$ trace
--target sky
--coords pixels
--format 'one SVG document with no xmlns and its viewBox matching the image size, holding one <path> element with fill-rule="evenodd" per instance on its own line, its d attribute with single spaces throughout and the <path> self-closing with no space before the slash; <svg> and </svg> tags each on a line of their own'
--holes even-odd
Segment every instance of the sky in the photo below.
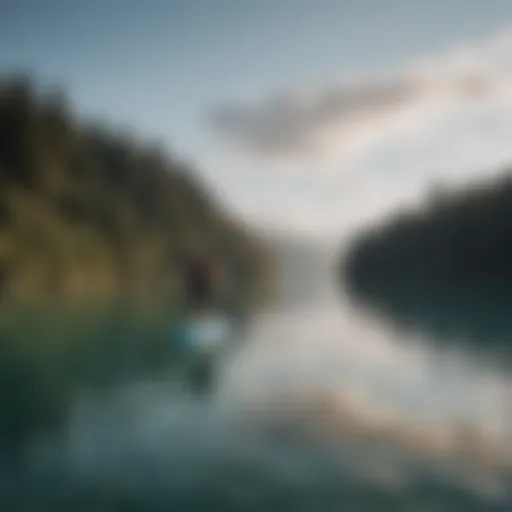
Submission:
<svg viewBox="0 0 512 512">
<path fill-rule="evenodd" d="M 29 71 L 42 83 L 65 87 L 79 113 L 89 118 L 105 119 L 115 126 L 130 127 L 146 139 L 158 139 L 207 177 L 216 194 L 237 214 L 259 228 L 338 235 L 422 195 L 430 183 L 463 181 L 495 172 L 512 160 L 512 34 L 512 2 L 505 0 L 357 0 L 139 0 L 3 0 L 0 21 L 0 71 Z"/>
</svg>

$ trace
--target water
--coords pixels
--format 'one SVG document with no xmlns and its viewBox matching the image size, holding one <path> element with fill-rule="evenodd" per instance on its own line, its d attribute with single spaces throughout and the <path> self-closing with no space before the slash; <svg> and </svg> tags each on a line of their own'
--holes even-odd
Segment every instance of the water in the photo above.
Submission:
<svg viewBox="0 0 512 512">
<path fill-rule="evenodd" d="M 192 398 L 167 376 L 115 386 L 101 393 L 78 389 L 64 432 L 35 439 L 28 452 L 28 465 L 16 476 L 3 476 L 3 495 L 8 510 L 296 510 L 509 510 L 510 419 L 505 402 L 511 384 L 506 375 L 473 360 L 466 353 L 454 351 L 442 357 L 420 339 L 403 339 L 379 321 L 354 311 L 338 295 L 330 272 L 334 253 L 326 248 L 306 254 L 283 250 L 280 294 L 275 304 L 255 316 L 242 345 L 223 361 L 217 389 L 210 399 Z"/>
</svg>

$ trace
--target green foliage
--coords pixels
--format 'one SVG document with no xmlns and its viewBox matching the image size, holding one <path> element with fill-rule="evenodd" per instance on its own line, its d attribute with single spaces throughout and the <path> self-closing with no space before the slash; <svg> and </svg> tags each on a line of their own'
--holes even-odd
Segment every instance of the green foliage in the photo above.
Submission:
<svg viewBox="0 0 512 512">
<path fill-rule="evenodd" d="M 349 282 L 358 287 L 366 283 L 383 283 L 389 281 L 389 285 L 408 286 L 419 281 L 423 282 L 462 285 L 467 284 L 471 287 L 498 289 L 511 284 L 512 280 L 512 188 L 512 177 L 508 174 L 496 182 L 479 183 L 470 188 L 433 198 L 429 203 L 412 211 L 404 212 L 384 224 L 362 234 L 353 244 L 347 260 L 346 272 Z"/>
<path fill-rule="evenodd" d="M 135 300 L 167 296 L 176 290 L 177 264 L 181 256 L 198 243 L 202 248 L 222 254 L 231 262 L 249 267 L 248 279 L 243 283 L 249 297 L 261 279 L 265 257 L 262 248 L 249 233 L 228 216 L 186 165 L 166 154 L 160 146 L 138 143 L 134 137 L 74 120 L 67 102 L 61 93 L 37 94 L 35 85 L 22 77 L 0 82 L 0 259 L 4 294 L 20 297 L 49 297 L 78 298 L 131 296 Z"/>
</svg>

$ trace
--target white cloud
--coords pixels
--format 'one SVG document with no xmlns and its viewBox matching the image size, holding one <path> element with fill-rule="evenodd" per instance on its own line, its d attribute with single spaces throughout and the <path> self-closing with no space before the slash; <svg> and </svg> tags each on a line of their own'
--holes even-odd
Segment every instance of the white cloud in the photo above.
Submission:
<svg viewBox="0 0 512 512">
<path fill-rule="evenodd" d="M 471 47 L 466 45 L 381 76 L 346 80 L 336 86 L 304 91 L 299 88 L 255 102 L 235 102 L 219 105 L 209 112 L 208 120 L 214 131 L 228 142 L 225 152 L 217 152 L 215 158 L 204 166 L 225 177 L 223 193 L 235 210 L 253 224 L 270 231 L 289 231 L 305 234 L 344 237 L 363 225 L 381 218 L 399 205 L 420 199 L 430 184 L 443 182 L 462 183 L 484 172 L 495 173 L 512 160 L 512 28 Z"/>
<path fill-rule="evenodd" d="M 337 159 L 341 163 L 350 163 L 384 141 L 399 138 L 420 132 L 437 120 L 479 104 L 509 102 L 512 96 L 512 31 L 506 31 L 478 46 L 456 48 L 447 54 L 379 77 L 364 77 L 312 92 L 290 91 L 275 95 L 256 103 L 228 103 L 214 107 L 208 114 L 208 122 L 216 132 L 238 148 L 263 158 L 276 160 Z"/>
</svg>

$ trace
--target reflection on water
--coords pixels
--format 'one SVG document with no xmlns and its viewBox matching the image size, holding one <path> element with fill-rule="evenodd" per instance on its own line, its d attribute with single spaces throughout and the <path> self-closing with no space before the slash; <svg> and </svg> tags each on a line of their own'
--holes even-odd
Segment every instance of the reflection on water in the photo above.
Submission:
<svg viewBox="0 0 512 512">
<path fill-rule="evenodd" d="M 442 357 L 418 339 L 416 343 L 400 343 L 399 336 L 376 321 L 356 314 L 338 298 L 330 273 L 331 254 L 319 250 L 306 254 L 297 250 L 281 251 L 283 286 L 279 304 L 257 315 L 243 345 L 224 362 L 218 388 L 211 401 L 193 400 L 165 379 L 133 383 L 97 394 L 83 390 L 77 395 L 64 436 L 35 443 L 31 453 L 31 466 L 17 479 L 4 482 L 5 497 L 13 503 L 32 503 L 30 510 L 70 510 L 190 510 L 341 510 L 426 510 L 506 510 L 507 468 L 511 460 L 507 438 L 512 430 L 505 403 L 510 381 L 491 367 L 486 367 L 455 351 Z"/>
</svg>

